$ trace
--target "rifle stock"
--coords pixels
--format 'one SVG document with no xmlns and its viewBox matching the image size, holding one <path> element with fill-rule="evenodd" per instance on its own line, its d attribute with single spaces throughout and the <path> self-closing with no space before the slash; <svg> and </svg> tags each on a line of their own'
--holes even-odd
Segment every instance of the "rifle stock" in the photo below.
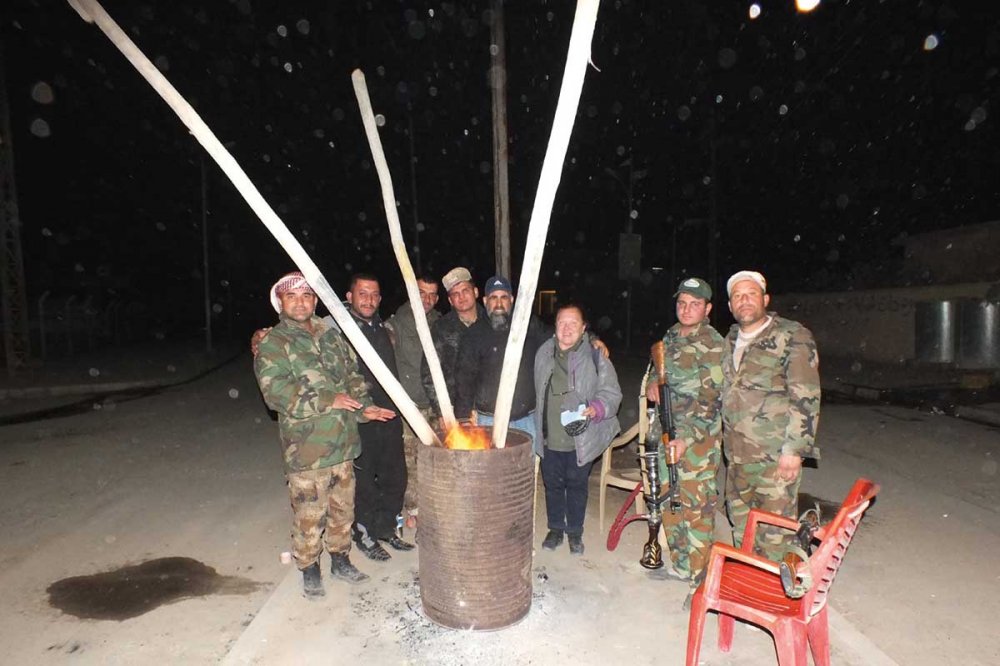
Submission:
<svg viewBox="0 0 1000 666">
<path fill-rule="evenodd" d="M 812 551 L 812 542 L 814 534 L 820 526 L 820 515 L 818 506 L 804 511 L 799 519 L 799 526 L 793 538 L 794 546 L 787 551 L 779 564 L 779 575 L 785 595 L 791 598 L 801 598 L 811 586 L 811 576 L 807 574 L 800 574 L 798 570 L 800 565 L 805 562 Z M 801 583 L 797 580 L 802 577 Z"/>
</svg>

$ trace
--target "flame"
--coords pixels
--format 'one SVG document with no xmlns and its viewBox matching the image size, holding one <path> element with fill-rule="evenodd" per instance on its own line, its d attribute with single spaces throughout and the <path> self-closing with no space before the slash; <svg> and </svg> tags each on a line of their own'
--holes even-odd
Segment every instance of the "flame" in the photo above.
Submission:
<svg viewBox="0 0 1000 666">
<path fill-rule="evenodd" d="M 463 428 L 461 425 L 457 425 L 450 430 L 445 439 L 444 443 L 447 448 L 459 450 L 484 450 L 490 448 L 490 431 L 486 428 Z"/>
</svg>

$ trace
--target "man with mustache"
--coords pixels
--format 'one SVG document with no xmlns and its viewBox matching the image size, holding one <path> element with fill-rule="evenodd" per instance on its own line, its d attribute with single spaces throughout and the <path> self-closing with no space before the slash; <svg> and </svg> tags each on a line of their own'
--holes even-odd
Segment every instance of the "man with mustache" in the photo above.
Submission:
<svg viewBox="0 0 1000 666">
<path fill-rule="evenodd" d="M 338 329 L 315 315 L 317 296 L 300 272 L 289 273 L 278 280 L 271 289 L 270 299 L 281 320 L 260 342 L 253 366 L 265 403 L 278 413 L 282 451 L 293 514 L 293 557 L 303 576 L 303 593 L 310 599 L 324 596 L 319 560 L 324 546 L 330 555 L 332 576 L 354 584 L 369 579 L 349 561 L 351 523 L 354 519 L 355 479 L 353 462 L 361 453 L 358 423 L 396 421 L 394 411 L 373 405 L 353 351 Z"/>
<path fill-rule="evenodd" d="M 815 440 L 820 408 L 820 386 L 817 348 L 811 332 L 800 324 L 767 311 L 769 300 L 766 280 L 760 272 L 745 270 L 732 275 L 727 282 L 730 309 L 736 321 L 725 340 L 722 363 L 725 378 L 722 397 L 723 439 L 728 466 L 726 488 L 726 499 L 736 547 L 741 547 L 749 510 L 755 508 L 797 519 L 797 499 L 803 458 L 819 459 L 819 449 Z M 772 527 L 760 527 L 755 538 L 756 551 L 774 561 L 780 560 L 787 545 L 787 531 Z"/>
</svg>

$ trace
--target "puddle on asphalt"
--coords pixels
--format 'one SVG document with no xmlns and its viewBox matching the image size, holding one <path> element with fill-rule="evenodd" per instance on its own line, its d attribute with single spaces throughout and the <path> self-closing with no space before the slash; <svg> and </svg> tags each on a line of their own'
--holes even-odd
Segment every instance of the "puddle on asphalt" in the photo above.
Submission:
<svg viewBox="0 0 1000 666">
<path fill-rule="evenodd" d="M 242 577 L 219 575 L 215 569 L 193 559 L 184 557 L 171 557 L 152 560 L 106 572 L 63 579 L 51 584 L 47 589 L 50 605 L 70 615 L 85 619 L 115 620 L 119 621 L 139 616 L 160 606 L 183 599 L 218 594 L 250 594 L 263 585 Z"/>
</svg>

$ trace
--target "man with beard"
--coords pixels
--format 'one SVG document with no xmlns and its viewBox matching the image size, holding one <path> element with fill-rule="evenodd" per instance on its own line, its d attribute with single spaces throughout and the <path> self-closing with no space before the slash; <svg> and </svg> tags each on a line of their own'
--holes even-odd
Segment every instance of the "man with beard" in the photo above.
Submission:
<svg viewBox="0 0 1000 666">
<path fill-rule="evenodd" d="M 486 311 L 486 318 L 481 317 L 469 328 L 461 339 L 455 369 L 456 393 L 454 397 L 456 418 L 469 418 L 472 425 L 492 425 L 499 383 L 510 327 L 514 298 L 509 280 L 502 276 L 493 276 L 486 282 L 483 301 Z M 536 429 L 533 413 L 535 408 L 534 359 L 538 349 L 554 332 L 533 315 L 529 321 L 514 390 L 509 426 L 527 432 L 534 440 Z M 591 337 L 590 343 L 606 358 L 608 354 L 607 346 Z"/>
<path fill-rule="evenodd" d="M 730 309 L 736 321 L 725 339 L 721 365 L 725 378 L 722 397 L 723 439 L 727 464 L 726 498 L 736 546 L 741 547 L 749 510 L 755 508 L 792 518 L 797 518 L 797 500 L 803 457 L 819 459 L 819 449 L 815 440 L 820 408 L 820 385 L 817 348 L 811 332 L 800 324 L 765 310 L 769 303 L 766 279 L 758 271 L 738 271 L 726 282 Z M 773 561 L 780 561 L 787 545 L 787 531 L 774 527 L 760 527 L 756 535 L 755 550 Z"/>
<path fill-rule="evenodd" d="M 383 541 L 398 551 L 410 551 L 414 545 L 402 540 L 396 532 L 397 516 L 401 513 L 407 481 L 401 421 L 396 419 L 388 422 L 371 422 L 359 426 L 362 446 L 361 455 L 357 462 L 357 476 L 355 508 L 354 540 L 359 549 L 371 559 L 379 561 L 389 560 L 390 555 L 379 542 Z M 391 340 L 378 314 L 381 297 L 379 282 L 374 275 L 360 273 L 353 276 L 346 296 L 350 313 L 379 356 L 393 374 L 397 374 L 396 360 Z M 381 407 L 392 406 L 391 400 L 368 366 L 361 362 L 361 371 L 374 404 Z"/>
<path fill-rule="evenodd" d="M 455 378 L 457 392 L 454 397 L 456 418 L 469 418 L 472 425 L 491 425 L 507 342 L 514 299 L 510 282 L 504 276 L 493 276 L 486 282 L 483 301 L 488 317 L 478 319 L 461 339 L 456 363 Z M 533 380 L 533 365 L 537 350 L 551 335 L 536 317 L 532 316 L 529 323 L 517 376 L 510 416 L 509 426 L 526 432 L 534 438 L 535 428 L 533 413 L 535 405 L 535 394 Z"/>
</svg>

